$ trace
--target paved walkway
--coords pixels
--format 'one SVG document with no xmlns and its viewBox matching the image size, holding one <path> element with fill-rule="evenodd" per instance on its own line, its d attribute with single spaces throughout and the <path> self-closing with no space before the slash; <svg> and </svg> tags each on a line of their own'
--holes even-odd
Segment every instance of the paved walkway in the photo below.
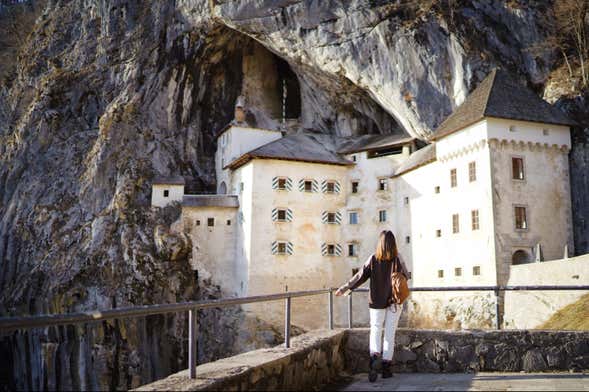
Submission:
<svg viewBox="0 0 589 392">
<path fill-rule="evenodd" d="M 368 382 L 366 373 L 354 375 L 348 384 L 337 386 L 343 391 L 383 391 L 387 390 L 398 391 L 455 391 L 459 390 L 466 391 L 485 391 L 489 390 L 504 391 L 589 391 L 589 373 L 487 373 L 465 374 L 435 374 L 413 373 L 395 374 L 394 378 L 384 379 L 379 378 L 373 383 Z"/>
</svg>

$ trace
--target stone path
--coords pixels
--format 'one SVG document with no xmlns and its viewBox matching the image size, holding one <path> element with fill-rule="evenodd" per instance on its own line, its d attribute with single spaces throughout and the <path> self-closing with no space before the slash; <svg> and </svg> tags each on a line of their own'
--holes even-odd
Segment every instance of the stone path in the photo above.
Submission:
<svg viewBox="0 0 589 392">
<path fill-rule="evenodd" d="M 398 391 L 420 391 L 424 390 L 431 391 L 485 391 L 489 390 L 504 391 L 589 391 L 589 373 L 487 373 L 465 374 L 435 374 L 411 373 L 395 374 L 395 377 L 388 379 L 379 378 L 373 383 L 368 382 L 366 373 L 354 375 L 348 384 L 337 386 L 340 391 L 383 391 L 387 390 Z"/>
</svg>

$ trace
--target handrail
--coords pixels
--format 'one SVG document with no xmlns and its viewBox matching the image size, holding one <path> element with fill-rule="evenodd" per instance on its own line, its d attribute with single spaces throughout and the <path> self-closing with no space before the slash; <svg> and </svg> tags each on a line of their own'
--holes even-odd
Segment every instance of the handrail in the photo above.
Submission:
<svg viewBox="0 0 589 392">
<path fill-rule="evenodd" d="M 273 294 L 200 301 L 195 301 L 167 304 L 149 305 L 65 314 L 11 317 L 0 318 L 0 333 L 12 330 L 34 328 L 42 328 L 59 325 L 66 325 L 96 322 L 119 318 L 132 318 L 162 314 L 188 311 L 189 343 L 189 372 L 190 378 L 196 378 L 196 345 L 198 332 L 197 313 L 198 309 L 217 308 L 245 304 L 280 300 L 285 299 L 285 347 L 290 348 L 290 323 L 291 299 L 294 298 L 328 294 L 328 328 L 333 330 L 333 293 L 336 288 L 325 288 L 325 289 L 289 292 Z M 496 327 L 500 329 L 499 318 L 499 302 L 498 297 L 500 291 L 589 290 L 589 285 L 558 285 L 531 286 L 507 285 L 505 286 L 478 286 L 420 287 L 411 287 L 410 291 L 419 292 L 465 291 L 494 291 L 496 298 Z M 348 327 L 352 329 L 352 292 L 367 292 L 368 288 L 358 288 L 349 293 L 348 300 Z"/>
<path fill-rule="evenodd" d="M 317 295 L 327 293 L 332 289 L 320 289 L 316 290 L 289 292 L 274 294 L 211 300 L 183 302 L 179 303 L 150 305 L 138 306 L 112 309 L 100 311 L 93 311 L 64 314 L 30 316 L 10 317 L 0 318 L 0 331 L 29 328 L 36 328 L 67 324 L 67 325 L 102 321 L 117 318 L 131 318 L 202 309 L 223 307 L 243 304 L 274 301 L 283 299 Z"/>
</svg>

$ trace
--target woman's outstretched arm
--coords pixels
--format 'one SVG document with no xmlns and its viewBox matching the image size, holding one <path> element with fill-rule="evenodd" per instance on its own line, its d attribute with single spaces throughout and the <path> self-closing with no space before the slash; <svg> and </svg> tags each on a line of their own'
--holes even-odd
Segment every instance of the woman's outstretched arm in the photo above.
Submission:
<svg viewBox="0 0 589 392">
<path fill-rule="evenodd" d="M 353 290 L 365 282 L 370 278 L 370 266 L 372 254 L 364 264 L 361 270 L 360 270 L 345 284 L 339 288 L 336 292 L 336 296 L 341 296 L 345 292 L 349 290 Z"/>
</svg>

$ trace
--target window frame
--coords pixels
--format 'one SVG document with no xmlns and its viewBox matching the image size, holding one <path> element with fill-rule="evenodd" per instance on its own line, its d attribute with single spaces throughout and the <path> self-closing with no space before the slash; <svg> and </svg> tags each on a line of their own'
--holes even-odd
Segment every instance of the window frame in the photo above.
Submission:
<svg viewBox="0 0 589 392">
<path fill-rule="evenodd" d="M 468 163 L 469 173 L 469 182 L 471 183 L 476 181 L 477 179 L 476 161 L 472 161 Z"/>
<path fill-rule="evenodd" d="M 278 177 L 276 185 L 276 190 L 280 190 L 283 191 L 287 190 L 287 182 L 289 180 L 285 177 Z M 283 182 L 284 186 L 281 187 L 281 182 Z"/>
<path fill-rule="evenodd" d="M 436 238 L 441 238 L 442 236 L 442 230 L 440 229 L 436 229 L 436 233 L 435 234 Z"/>
<path fill-rule="evenodd" d="M 350 242 L 349 244 L 348 242 L 348 249 L 347 256 L 350 257 L 358 257 L 358 244 L 354 242 Z M 350 254 L 350 250 L 353 250 L 352 254 Z"/>
<path fill-rule="evenodd" d="M 288 248 L 287 241 L 277 241 L 277 246 L 275 255 L 288 255 Z M 280 251 L 281 247 L 285 248 L 284 249 L 284 251 Z"/>
<path fill-rule="evenodd" d="M 336 248 L 335 244 L 327 244 L 326 252 L 326 256 L 336 256 Z M 333 251 L 331 252 L 330 253 L 330 248 Z"/>
<path fill-rule="evenodd" d="M 169 194 L 170 190 L 168 189 L 164 189 L 163 192 L 163 197 L 165 198 L 169 198 Z"/>
<path fill-rule="evenodd" d="M 526 181 L 526 179 L 525 158 L 523 156 L 517 155 L 512 155 L 511 158 L 511 178 L 513 181 L 517 181 L 522 182 Z M 515 177 L 514 164 L 515 160 L 519 160 L 521 163 L 521 178 L 517 178 Z"/>
<path fill-rule="evenodd" d="M 514 204 L 513 207 L 513 215 L 514 229 L 517 231 L 528 231 L 529 229 L 529 218 L 528 207 L 527 205 L 519 204 Z M 517 219 L 518 221 L 517 210 L 521 208 L 522 210 L 523 208 L 524 216 L 524 223 L 525 227 L 518 228 L 518 224 Z"/>
<path fill-rule="evenodd" d="M 336 193 L 335 186 L 336 184 L 334 180 L 327 180 L 326 183 L 326 189 L 325 193 L 332 194 Z M 330 191 L 329 189 L 331 185 L 332 189 Z"/>
<path fill-rule="evenodd" d="M 387 222 L 387 210 L 385 209 L 381 210 L 378 210 L 379 218 L 379 223 L 383 223 Z"/>
<path fill-rule="evenodd" d="M 442 268 L 441 270 L 437 270 L 437 276 L 439 279 L 443 279 L 444 277 L 444 271 Z"/>
<path fill-rule="evenodd" d="M 215 218 L 213 217 L 211 218 L 207 218 L 207 227 L 214 227 L 215 225 Z"/>
<path fill-rule="evenodd" d="M 478 230 L 480 230 L 480 217 L 479 210 L 477 209 L 473 210 L 471 210 L 471 228 L 473 231 Z"/>
<path fill-rule="evenodd" d="M 435 186 L 434 189 L 434 194 L 439 194 L 441 193 L 441 189 L 439 185 L 437 186 Z"/>
<path fill-rule="evenodd" d="M 335 212 L 330 212 L 328 211 L 326 215 L 326 223 L 329 224 L 336 224 L 337 222 L 337 213 Z M 330 217 L 333 217 L 333 219 L 330 219 Z"/>
<path fill-rule="evenodd" d="M 288 220 L 287 213 L 287 209 L 279 208 L 277 208 L 276 217 L 276 221 L 279 222 L 287 222 Z M 284 214 L 284 218 L 281 219 L 280 216 L 282 212 Z"/>
<path fill-rule="evenodd" d="M 458 186 L 457 177 L 457 169 L 455 168 L 451 169 L 450 170 L 450 186 L 451 188 L 455 188 Z"/>
<path fill-rule="evenodd" d="M 459 213 L 454 213 L 456 214 L 452 214 L 452 232 L 453 234 L 457 234 L 460 233 L 460 222 Z"/>
<path fill-rule="evenodd" d="M 454 270 L 454 276 L 457 277 L 461 277 L 462 275 L 462 267 L 455 267 Z"/>
<path fill-rule="evenodd" d="M 477 265 L 478 266 L 473 266 L 473 268 L 472 272 L 473 276 L 480 276 L 481 274 L 481 267 Z"/>
<path fill-rule="evenodd" d="M 384 192 L 388 190 L 388 179 L 385 177 L 379 177 L 378 180 L 378 186 L 377 190 L 380 192 Z"/>
<path fill-rule="evenodd" d="M 352 181 L 351 182 L 351 193 L 354 194 L 358 194 L 359 192 L 359 180 L 354 180 Z"/>
<path fill-rule="evenodd" d="M 351 225 L 358 225 L 359 223 L 359 212 L 354 210 L 355 211 L 348 211 L 348 224 Z M 353 223 L 351 218 L 354 213 L 355 217 L 355 223 Z"/>
<path fill-rule="evenodd" d="M 313 184 L 314 180 L 304 179 L 303 182 L 303 191 L 309 193 L 313 193 Z M 310 184 L 310 189 L 307 189 L 307 184 Z"/>
</svg>

